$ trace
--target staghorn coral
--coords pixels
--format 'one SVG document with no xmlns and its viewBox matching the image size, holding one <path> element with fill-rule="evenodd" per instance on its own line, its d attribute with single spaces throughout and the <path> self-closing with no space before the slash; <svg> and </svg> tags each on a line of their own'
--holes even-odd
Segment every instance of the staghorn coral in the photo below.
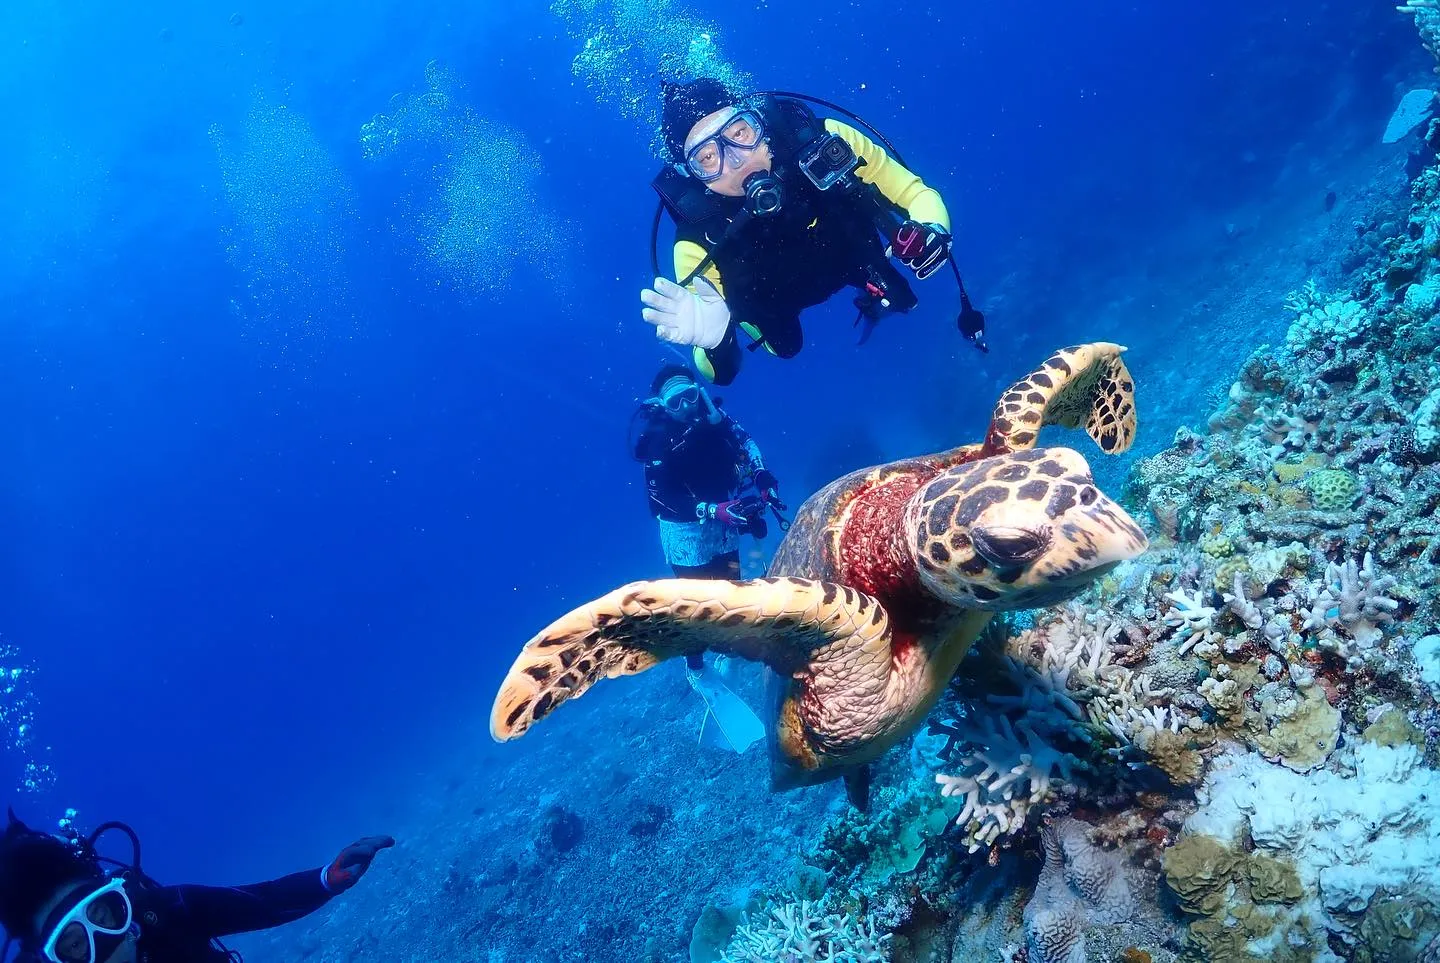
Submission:
<svg viewBox="0 0 1440 963">
<path fill-rule="evenodd" d="M 961 796 L 964 805 L 954 824 L 963 827 L 968 850 L 973 852 L 1021 829 L 1032 805 L 1049 798 L 1053 772 L 1065 779 L 1071 778 L 1074 757 L 1050 745 L 1023 718 L 1017 727 L 1003 716 L 952 730 L 969 749 L 958 758 L 959 772 L 935 776 L 943 796 Z"/>
<path fill-rule="evenodd" d="M 955 771 L 935 776 L 943 795 L 959 797 L 963 803 L 955 823 L 964 829 L 964 842 L 971 853 L 1021 830 L 1033 808 L 1051 799 L 1057 780 L 1072 784 L 1080 758 L 1096 754 L 1096 737 L 1105 737 L 1113 747 L 1109 754 L 1145 758 L 1147 745 L 1161 754 L 1160 770 L 1192 781 L 1197 758 L 1187 755 L 1197 724 L 1169 700 L 1172 690 L 1156 686 L 1151 677 L 1119 663 L 1116 658 L 1129 651 L 1136 626 L 1102 611 L 1092 613 L 1073 603 L 1006 642 L 1004 650 L 992 657 L 992 673 L 1001 686 L 988 686 L 969 701 L 957 722 L 930 726 L 951 739 L 942 756 Z"/>
<path fill-rule="evenodd" d="M 1378 645 L 1382 637 L 1380 625 L 1391 621 L 1400 603 L 1386 594 L 1396 586 L 1397 580 L 1392 576 L 1376 574 L 1372 553 L 1367 552 L 1358 567 L 1352 558 L 1341 564 L 1329 563 L 1323 582 L 1310 587 L 1307 612 L 1303 626 L 1319 645 L 1356 663 L 1363 652 Z"/>
<path fill-rule="evenodd" d="M 877 933 L 872 923 L 843 914 L 825 913 L 820 905 L 803 900 L 772 907 L 757 917 L 747 914 L 717 963 L 881 963 L 889 962 L 889 935 Z"/>
</svg>

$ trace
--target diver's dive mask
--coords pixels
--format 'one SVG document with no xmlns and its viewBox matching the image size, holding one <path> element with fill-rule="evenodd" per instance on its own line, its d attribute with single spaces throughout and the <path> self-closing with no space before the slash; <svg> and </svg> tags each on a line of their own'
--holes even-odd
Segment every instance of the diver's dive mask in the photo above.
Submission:
<svg viewBox="0 0 1440 963">
<path fill-rule="evenodd" d="M 694 406 L 699 400 L 699 387 L 692 383 L 686 386 L 667 392 L 662 391 L 660 398 L 661 402 L 667 410 L 673 413 L 678 413 L 688 406 Z"/>
<path fill-rule="evenodd" d="M 727 153 L 732 167 L 743 163 L 743 155 L 757 148 L 764 139 L 765 129 L 759 113 L 752 109 L 742 109 L 737 111 L 713 133 L 703 138 L 685 152 L 685 164 L 688 171 L 703 183 L 709 183 L 720 177 L 725 171 Z"/>
<path fill-rule="evenodd" d="M 122 878 L 112 878 L 80 899 L 62 913 L 50 929 L 42 949 L 42 958 L 50 963 L 96 963 L 109 957 L 126 937 L 133 922 L 133 909 Z"/>
</svg>

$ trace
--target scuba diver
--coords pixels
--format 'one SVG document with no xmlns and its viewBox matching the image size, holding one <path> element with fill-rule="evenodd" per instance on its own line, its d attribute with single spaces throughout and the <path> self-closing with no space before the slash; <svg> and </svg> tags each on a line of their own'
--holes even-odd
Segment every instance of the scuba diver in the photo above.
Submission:
<svg viewBox="0 0 1440 963">
<path fill-rule="evenodd" d="M 355 884 L 368 868 L 378 851 L 395 844 L 392 837 L 366 837 L 344 848 L 330 864 L 266 882 L 236 887 L 188 885 L 162 886 L 145 875 L 139 866 L 140 844 L 132 829 L 121 823 L 105 823 L 86 839 L 74 841 L 27 828 L 11 810 L 7 827 L 0 841 L 0 919 L 10 943 L 19 942 L 18 963 L 227 963 L 240 957 L 217 942 L 220 937 L 278 926 L 306 916 Z M 135 850 L 129 865 L 98 855 L 94 845 L 100 836 L 113 828 L 127 833 Z M 119 871 L 108 873 L 101 863 L 115 864 Z"/>
<path fill-rule="evenodd" d="M 633 416 L 630 432 L 631 454 L 643 464 L 649 511 L 659 524 L 661 546 L 676 578 L 740 579 L 739 540 L 744 533 L 761 540 L 768 534 L 767 510 L 788 528 L 775 476 L 765 467 L 759 447 L 741 425 L 720 408 L 721 402 L 711 398 L 688 368 L 673 363 L 662 367 L 651 382 L 650 395 Z M 707 711 L 701 732 L 701 742 L 742 751 L 765 734 L 763 725 L 747 706 L 707 672 L 701 653 L 686 655 L 687 679 L 706 701 Z"/>
<path fill-rule="evenodd" d="M 641 293 L 642 315 L 662 341 L 692 346 L 694 365 L 715 384 L 731 384 L 741 364 L 740 331 L 778 358 L 792 358 L 803 346 L 800 311 L 823 302 L 845 287 L 854 288 L 862 344 L 878 321 L 891 313 L 907 313 L 919 303 L 909 282 L 890 260 L 895 257 L 922 281 L 950 263 L 961 292 L 960 330 L 979 350 L 986 351 L 983 315 L 972 307 L 950 256 L 952 240 L 947 209 L 939 194 L 858 129 L 830 118 L 822 121 L 803 100 L 834 106 L 802 95 L 766 93 L 739 98 L 716 79 L 702 78 L 683 84 L 664 85 L 661 129 L 672 160 L 651 184 L 662 199 L 653 230 L 657 233 L 662 209 L 677 223 L 674 262 L 677 284 L 662 276 L 651 239 L 655 285 Z"/>
</svg>

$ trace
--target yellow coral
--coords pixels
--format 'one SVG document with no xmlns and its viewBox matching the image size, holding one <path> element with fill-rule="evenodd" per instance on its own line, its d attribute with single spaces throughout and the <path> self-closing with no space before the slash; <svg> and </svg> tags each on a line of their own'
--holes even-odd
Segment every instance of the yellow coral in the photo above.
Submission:
<svg viewBox="0 0 1440 963">
<path fill-rule="evenodd" d="M 1234 554 L 1234 546 L 1232 540 L 1226 535 L 1222 533 L 1203 535 L 1199 541 L 1200 552 L 1215 558 L 1225 558 Z"/>
<path fill-rule="evenodd" d="M 1135 745 L 1149 757 L 1151 763 L 1163 772 L 1178 786 L 1191 786 L 1198 783 L 1203 770 L 1203 760 L 1189 736 L 1166 729 L 1146 727 L 1135 737 Z"/>
<path fill-rule="evenodd" d="M 1213 585 L 1216 590 L 1223 592 L 1232 592 L 1234 587 L 1235 576 L 1240 575 L 1248 580 L 1250 569 L 1249 561 L 1245 556 L 1230 556 L 1220 563 L 1216 568 L 1213 579 Z"/>
<path fill-rule="evenodd" d="M 1423 750 L 1426 742 L 1425 737 L 1410 721 L 1404 711 L 1392 707 L 1384 712 L 1378 719 L 1363 730 L 1362 737 L 1368 741 L 1385 746 L 1413 745 Z"/>
<path fill-rule="evenodd" d="M 1292 485 L 1300 481 L 1309 470 L 1307 466 L 1303 464 L 1286 462 L 1274 465 L 1272 470 L 1278 481 L 1286 485 Z"/>
<path fill-rule="evenodd" d="M 1281 508 L 1300 510 L 1304 510 L 1312 507 L 1312 503 L 1303 490 L 1289 488 L 1280 490 L 1276 499 Z"/>
<path fill-rule="evenodd" d="M 1257 732 L 1254 737 L 1255 746 L 1268 758 L 1298 772 L 1306 772 L 1324 763 L 1338 743 L 1340 714 L 1328 701 L 1318 685 L 1306 690 L 1303 700 L 1296 703 L 1282 703 L 1272 700 L 1262 700 L 1260 719 L 1255 720 L 1257 728 L 1263 718 L 1269 730 Z"/>
</svg>

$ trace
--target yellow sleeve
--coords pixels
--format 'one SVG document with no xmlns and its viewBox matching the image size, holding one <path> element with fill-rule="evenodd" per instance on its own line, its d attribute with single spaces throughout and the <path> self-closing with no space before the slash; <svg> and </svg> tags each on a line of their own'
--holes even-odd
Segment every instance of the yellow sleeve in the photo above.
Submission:
<svg viewBox="0 0 1440 963">
<path fill-rule="evenodd" d="M 823 122 L 826 130 L 841 137 L 865 163 L 857 173 L 862 181 L 875 185 L 886 198 L 904 210 L 911 219 L 923 223 L 937 223 L 949 233 L 951 226 L 948 211 L 939 193 L 889 155 L 879 146 L 857 130 L 845 124 L 828 118 Z"/>
<path fill-rule="evenodd" d="M 686 277 L 706 258 L 707 252 L 702 246 L 694 242 L 681 240 L 676 242 L 674 249 L 675 278 L 677 282 Z M 712 282 L 723 297 L 724 287 L 718 268 L 712 261 L 701 274 Z"/>
</svg>

